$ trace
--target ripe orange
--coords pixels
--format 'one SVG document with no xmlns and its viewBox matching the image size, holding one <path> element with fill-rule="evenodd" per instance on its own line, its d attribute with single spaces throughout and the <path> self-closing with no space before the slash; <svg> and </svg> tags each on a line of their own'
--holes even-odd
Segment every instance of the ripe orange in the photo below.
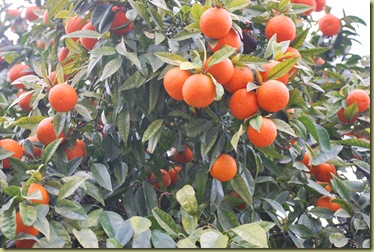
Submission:
<svg viewBox="0 0 374 252">
<path fill-rule="evenodd" d="M 16 9 L 8 9 L 6 13 L 6 15 L 13 17 L 18 17 L 19 15 L 19 11 Z"/>
<path fill-rule="evenodd" d="M 324 163 L 316 166 L 312 166 L 311 171 L 312 175 L 313 174 L 317 181 L 324 182 L 330 182 L 330 181 L 332 178 L 332 174 L 336 175 L 337 174 L 335 166 L 331 164 L 327 163 Z"/>
<path fill-rule="evenodd" d="M 43 16 L 43 21 L 44 23 L 48 23 L 48 9 L 46 9 Z"/>
<path fill-rule="evenodd" d="M 79 145 L 82 150 L 83 157 L 86 157 L 87 155 L 87 149 L 86 144 L 83 140 L 77 139 L 76 141 L 78 145 Z"/>
<path fill-rule="evenodd" d="M 29 93 L 29 94 L 25 96 L 20 100 L 18 102 L 19 107 L 24 111 L 26 112 L 30 112 L 32 109 L 31 104 L 30 104 L 33 93 Z M 22 93 L 17 94 L 17 98 L 18 97 L 23 95 L 28 92 L 24 91 L 20 92 Z"/>
<path fill-rule="evenodd" d="M 67 21 L 65 27 L 65 33 L 68 34 L 82 29 L 82 28 L 86 23 L 81 17 L 77 16 L 71 16 Z M 71 38 L 75 43 L 78 39 L 78 37 L 74 37 L 76 38 Z"/>
<path fill-rule="evenodd" d="M 42 185 L 35 183 L 31 183 L 29 187 L 28 192 L 27 194 L 30 195 L 38 191 L 40 191 L 41 197 L 43 198 L 39 199 L 32 199 L 31 201 L 32 203 L 49 204 L 50 198 L 48 193 L 46 189 Z"/>
<path fill-rule="evenodd" d="M 317 65 L 322 65 L 326 62 L 325 61 L 323 58 L 319 57 L 319 58 L 314 59 L 314 63 Z"/>
<path fill-rule="evenodd" d="M 34 12 L 39 10 L 41 9 L 37 6 L 30 6 L 26 8 L 25 13 L 25 17 L 29 22 L 30 20 L 30 22 L 35 20 L 40 17 Z"/>
<path fill-rule="evenodd" d="M 234 207 L 238 209 L 242 209 L 246 208 L 246 206 L 244 202 L 243 204 L 235 205 Z M 230 194 L 234 197 L 239 198 L 241 199 L 240 195 L 235 191 L 232 191 Z"/>
<path fill-rule="evenodd" d="M 162 169 L 161 170 L 162 178 L 162 182 L 165 187 L 168 187 L 171 183 L 171 179 L 170 175 L 166 170 Z M 150 177 L 151 184 L 157 188 L 160 189 L 159 183 L 155 182 L 158 181 L 156 176 L 153 172 Z"/>
<path fill-rule="evenodd" d="M 179 166 L 174 166 L 176 167 L 171 168 L 168 170 L 171 180 L 171 184 L 172 186 L 176 186 L 177 180 L 178 180 L 178 176 L 179 172 L 183 169 Z"/>
<path fill-rule="evenodd" d="M 35 158 L 40 157 L 42 153 L 42 150 L 34 146 L 33 147 L 33 154 Z M 27 138 L 30 142 L 34 144 L 35 142 L 39 142 L 38 138 L 36 137 L 38 136 L 31 136 Z M 28 157 L 31 158 L 32 156 L 27 153 L 25 149 L 23 142 L 21 146 L 22 148 L 23 154 Z"/>
<path fill-rule="evenodd" d="M 63 132 L 60 133 L 58 137 L 56 135 L 54 130 L 53 117 L 49 117 L 42 120 L 37 127 L 36 135 L 39 140 L 43 145 L 47 145 L 52 142 L 58 138 L 65 138 L 65 136 Z"/>
<path fill-rule="evenodd" d="M 225 36 L 224 36 L 218 39 L 218 40 L 215 46 L 213 48 L 209 43 L 208 45 L 211 51 L 214 52 L 218 51 L 224 45 L 228 45 L 236 49 L 237 52 L 240 48 L 242 43 L 239 35 L 235 30 L 231 29 L 230 30 Z"/>
<path fill-rule="evenodd" d="M 322 33 L 323 35 L 328 36 L 333 36 L 337 34 L 340 31 L 341 27 L 341 23 L 340 19 L 333 15 L 329 13 L 318 20 L 319 29 Z"/>
<path fill-rule="evenodd" d="M 35 236 L 39 235 L 39 231 L 35 228 L 32 226 L 27 226 L 23 224 L 20 214 L 20 212 L 16 212 L 16 234 L 23 232 L 23 233 L 28 234 Z M 16 247 L 19 248 L 32 248 L 32 247 L 36 241 L 31 239 L 25 239 L 23 240 L 16 240 L 15 243 Z"/>
<path fill-rule="evenodd" d="M 326 5 L 326 0 L 316 0 L 316 7 L 315 11 L 318 12 L 322 11 L 325 7 Z"/>
<path fill-rule="evenodd" d="M 45 49 L 45 41 L 39 40 L 39 38 L 36 42 L 36 48 L 43 49 Z"/>
<path fill-rule="evenodd" d="M 184 164 L 191 161 L 193 158 L 193 153 L 191 149 L 190 149 L 188 145 L 184 144 L 184 150 L 180 152 L 176 152 L 174 155 L 174 159 L 177 163 L 182 164 Z"/>
<path fill-rule="evenodd" d="M 348 106 L 356 102 L 359 109 L 359 112 L 363 112 L 367 110 L 369 108 L 370 104 L 370 98 L 368 94 L 363 90 L 356 89 L 356 90 L 351 91 L 348 95 L 346 99 L 346 102 Z"/>
<path fill-rule="evenodd" d="M 354 116 L 351 120 L 349 120 L 345 117 L 344 112 L 345 109 L 343 107 L 337 112 L 337 116 L 340 121 L 345 124 L 352 124 L 357 120 L 358 114 Z"/>
<path fill-rule="evenodd" d="M 316 202 L 316 206 L 318 207 L 327 208 L 335 212 L 340 208 L 339 204 L 338 204 L 334 202 L 330 202 L 336 197 L 331 198 L 327 196 L 321 196 Z"/>
<path fill-rule="evenodd" d="M 173 99 L 178 100 L 183 100 L 182 88 L 184 84 L 188 77 L 192 76 L 191 75 L 188 70 L 182 70 L 178 67 L 176 67 L 169 70 L 168 71 L 165 75 L 163 81 L 164 87 L 166 91 Z"/>
<path fill-rule="evenodd" d="M 303 16 L 309 16 L 314 10 L 315 12 L 316 6 L 317 8 L 316 0 L 291 0 L 291 3 L 301 4 L 308 5 L 312 7 L 313 7 L 313 8 L 301 14 Z"/>
<path fill-rule="evenodd" d="M 247 66 L 241 68 L 234 66 L 234 70 L 233 75 L 229 82 L 228 83 L 224 85 L 224 89 L 231 93 L 233 93 L 238 90 L 242 88 L 246 88 L 248 82 L 253 82 L 254 78 L 253 74 L 251 69 Z"/>
<path fill-rule="evenodd" d="M 317 181 L 317 183 L 321 185 L 321 186 L 325 188 L 325 190 L 327 190 L 329 192 L 333 191 L 332 190 L 331 185 L 329 183 Z"/>
<path fill-rule="evenodd" d="M 51 106 L 54 109 L 59 112 L 67 112 L 72 110 L 75 106 L 77 104 L 78 96 L 74 88 L 71 86 L 65 83 L 60 83 L 51 88 L 48 98 Z"/>
<path fill-rule="evenodd" d="M 126 34 L 130 32 L 134 25 L 133 23 L 129 21 L 129 20 L 126 16 L 126 11 L 123 7 L 115 6 L 113 7 L 112 8 L 112 12 L 115 12 L 114 18 L 110 28 L 110 31 L 116 33 L 116 34 L 121 36 Z"/>
<path fill-rule="evenodd" d="M 96 43 L 97 43 L 98 39 L 92 38 L 87 38 L 81 37 L 80 40 L 81 43 L 84 48 L 88 50 L 92 50 Z M 81 30 L 89 30 L 96 31 L 96 28 L 90 23 L 92 22 L 89 22 L 83 26 Z"/>
<path fill-rule="evenodd" d="M 68 48 L 64 47 L 63 47 L 59 50 L 58 55 L 58 60 L 60 63 L 64 61 L 67 57 L 69 53 L 70 52 Z"/>
<path fill-rule="evenodd" d="M 279 44 L 279 42 L 288 40 L 292 41 L 296 36 L 296 28 L 294 23 L 289 17 L 281 15 L 279 15 L 270 19 L 267 23 L 265 27 L 265 35 L 269 40 L 274 34 L 278 34 L 276 40 Z"/>
<path fill-rule="evenodd" d="M 257 89 L 257 101 L 260 107 L 265 110 L 269 112 L 276 112 L 283 109 L 287 106 L 289 99 L 289 92 L 287 88 L 282 82 L 275 80 L 269 80 L 265 82 Z"/>
<path fill-rule="evenodd" d="M 81 145 L 76 142 L 72 147 L 69 147 L 64 150 L 65 153 L 67 157 L 68 161 L 69 161 L 77 157 L 82 157 L 84 156 L 82 147 L 81 146 Z"/>
<path fill-rule="evenodd" d="M 271 61 L 271 62 L 263 64 L 260 66 L 266 71 L 258 71 L 258 72 L 260 75 L 263 83 L 264 82 L 268 80 L 268 75 L 271 69 L 278 64 L 279 64 L 279 61 Z M 285 84 L 289 83 L 288 82 L 289 74 L 287 73 L 280 77 L 281 78 L 275 79 Z"/>
<path fill-rule="evenodd" d="M 208 73 L 209 73 L 215 78 L 217 82 L 223 85 L 229 82 L 232 77 L 234 73 L 234 67 L 230 59 L 228 58 L 227 58 L 219 63 L 215 64 L 211 66 L 207 69 L 207 67 L 211 58 L 210 56 L 205 62 L 203 67 L 202 70 L 207 72 Z"/>
<path fill-rule="evenodd" d="M 259 108 L 257 101 L 257 96 L 255 92 L 253 91 L 247 92 L 246 88 L 242 88 L 234 92 L 234 93 L 231 97 L 229 103 L 229 107 L 231 111 L 234 116 L 235 117 L 240 120 L 243 120 L 256 114 Z"/>
<path fill-rule="evenodd" d="M 230 30 L 232 26 L 232 19 L 229 12 L 222 8 L 214 7 L 208 9 L 204 11 L 200 18 L 199 25 L 201 30 L 204 35 L 210 38 L 217 39 L 222 37 L 226 35 Z"/>
<path fill-rule="evenodd" d="M 23 155 L 22 149 L 20 145 L 17 141 L 10 139 L 4 139 L 0 140 L 0 147 L 8 151 L 13 152 L 13 153 L 11 156 L 11 157 L 21 159 Z M 11 168 L 11 166 L 7 158 L 5 159 L 3 159 L 3 169 L 7 169 Z"/>
<path fill-rule="evenodd" d="M 214 163 L 210 170 L 210 173 L 212 177 L 222 182 L 226 182 L 230 180 L 236 175 L 237 171 L 237 166 L 236 162 L 234 158 L 227 154 L 221 154 Z"/>
<path fill-rule="evenodd" d="M 8 70 L 8 78 L 9 82 L 13 82 L 19 78 L 27 75 L 31 75 L 34 73 L 30 66 L 28 65 L 20 64 L 16 64 Z M 24 88 L 26 87 L 22 84 L 15 84 L 14 86 L 18 88 Z"/>
<path fill-rule="evenodd" d="M 249 140 L 254 146 L 262 148 L 262 147 L 266 147 L 270 145 L 275 141 L 277 134 L 277 130 L 276 126 L 270 119 L 264 118 L 263 119 L 262 124 L 259 131 L 258 131 L 251 126 L 249 126 L 247 132 L 247 136 Z"/>
<path fill-rule="evenodd" d="M 305 166 L 309 168 L 309 170 L 311 169 L 310 158 L 309 154 L 306 152 L 305 151 L 303 159 L 301 161 Z"/>
<path fill-rule="evenodd" d="M 194 74 L 187 78 L 187 79 L 184 83 L 182 90 L 183 99 L 188 105 L 199 108 L 205 107 L 209 105 L 213 102 L 216 95 L 216 90 L 215 85 L 213 81 L 209 76 L 202 74 Z"/>
</svg>

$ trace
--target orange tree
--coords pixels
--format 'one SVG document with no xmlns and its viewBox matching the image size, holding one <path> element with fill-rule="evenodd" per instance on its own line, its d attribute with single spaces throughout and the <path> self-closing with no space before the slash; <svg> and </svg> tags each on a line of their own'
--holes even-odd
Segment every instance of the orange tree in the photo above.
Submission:
<svg viewBox="0 0 374 252">
<path fill-rule="evenodd" d="M 29 2 L 30 7 L 11 10 L 5 1 L 1 6 L 1 68 L 0 168 L 0 247 L 39 248 L 196 248 L 365 248 L 370 246 L 370 201 L 369 58 L 350 53 L 349 49 L 356 36 L 355 25 L 366 25 L 359 17 L 346 15 L 337 21 L 329 16 L 319 23 L 309 15 L 314 11 L 330 12 L 324 1 L 261 1 L 236 0 L 191 2 L 179 0 L 78 1 L 49 0 Z M 4 31 L 15 33 L 12 37 L 5 36 Z"/>
</svg>

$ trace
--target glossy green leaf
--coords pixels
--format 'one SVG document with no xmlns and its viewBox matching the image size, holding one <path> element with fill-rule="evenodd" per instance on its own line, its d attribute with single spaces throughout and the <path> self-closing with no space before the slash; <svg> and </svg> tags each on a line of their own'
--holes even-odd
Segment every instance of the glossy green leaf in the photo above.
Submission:
<svg viewBox="0 0 374 252">
<path fill-rule="evenodd" d="M 195 192 L 192 186 L 190 185 L 186 185 L 176 192 L 176 197 L 177 201 L 178 201 L 182 208 L 184 208 L 188 214 L 189 213 L 191 215 L 196 215 L 198 212 L 198 208 L 197 201 L 195 196 Z"/>
<path fill-rule="evenodd" d="M 72 231 L 74 235 L 83 248 L 99 248 L 98 240 L 96 235 L 95 234 L 91 229 L 83 229 L 79 230 L 73 229 Z"/>
</svg>

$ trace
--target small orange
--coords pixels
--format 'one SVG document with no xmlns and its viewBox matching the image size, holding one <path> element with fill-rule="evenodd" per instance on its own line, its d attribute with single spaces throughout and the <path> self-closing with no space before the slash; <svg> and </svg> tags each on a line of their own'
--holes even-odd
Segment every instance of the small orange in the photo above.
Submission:
<svg viewBox="0 0 374 252">
<path fill-rule="evenodd" d="M 41 9 L 37 6 L 30 6 L 26 8 L 25 13 L 25 17 L 29 22 L 30 20 L 30 22 L 35 20 L 40 17 L 35 13 L 35 11 L 39 11 Z"/>
<path fill-rule="evenodd" d="M 319 29 L 322 33 L 323 35 L 328 36 L 333 36 L 337 34 L 340 31 L 341 27 L 341 23 L 340 19 L 333 15 L 329 13 L 318 20 Z"/>
<path fill-rule="evenodd" d="M 322 11 L 325 7 L 326 5 L 326 0 L 316 0 L 316 7 L 315 11 L 318 12 Z"/>
<path fill-rule="evenodd" d="M 118 6 L 114 6 L 113 8 L 112 6 L 112 12 L 114 12 L 114 18 L 110 28 L 110 31 L 116 33 L 116 34 L 121 36 L 126 34 L 130 32 L 134 25 L 132 22 L 130 22 L 126 15 L 126 10 L 122 7 Z"/>
<path fill-rule="evenodd" d="M 96 43 L 97 43 L 98 39 L 92 38 L 87 38 L 81 37 L 80 40 L 81 43 L 84 48 L 88 50 L 92 50 Z M 81 30 L 89 30 L 96 31 L 96 28 L 90 23 L 92 22 L 89 22 L 83 26 Z"/>
<path fill-rule="evenodd" d="M 161 170 L 162 178 L 162 182 L 165 187 L 168 187 L 171 183 L 171 179 L 170 175 L 166 170 L 162 169 Z M 155 174 L 153 172 L 150 177 L 151 184 L 157 188 L 160 189 L 159 183 L 155 182 L 157 181 L 157 178 Z"/>
<path fill-rule="evenodd" d="M 227 154 L 222 154 L 218 156 L 218 157 L 211 168 L 210 171 L 211 176 L 221 182 L 226 182 L 232 179 L 236 175 L 237 171 L 237 165 L 235 159 L 231 156 Z"/>
<path fill-rule="evenodd" d="M 37 40 L 35 46 L 36 44 L 36 48 L 43 49 L 45 49 L 45 41 L 43 41 L 39 39 Z"/>
<path fill-rule="evenodd" d="M 0 140 L 0 147 L 8 151 L 13 152 L 13 153 L 11 156 L 11 157 L 21 159 L 23 155 L 22 147 L 20 145 L 17 141 L 10 139 L 4 139 Z M 8 159 L 6 158 L 7 159 L 3 159 L 3 169 L 7 169 L 11 168 L 11 166 Z"/>
<path fill-rule="evenodd" d="M 257 89 L 257 101 L 260 107 L 265 110 L 269 112 L 276 112 L 283 109 L 287 106 L 289 99 L 289 92 L 287 88 L 282 82 L 275 80 L 269 80 L 265 82 Z"/>
<path fill-rule="evenodd" d="M 232 77 L 228 83 L 224 85 L 224 89 L 231 93 L 233 93 L 238 90 L 242 88 L 246 88 L 248 82 L 253 82 L 254 78 L 252 70 L 247 66 L 243 67 L 238 67 L 234 66 L 234 70 L 233 75 Z"/>
<path fill-rule="evenodd" d="M 239 35 L 235 30 L 231 29 L 226 35 L 218 39 L 218 40 L 214 47 L 212 47 L 209 43 L 208 45 L 211 51 L 214 52 L 218 51 L 223 45 L 227 45 L 237 49 L 236 50 L 237 52 L 240 48 L 242 43 Z"/>
<path fill-rule="evenodd" d="M 263 64 L 260 66 L 266 71 L 258 71 L 259 75 L 260 74 L 262 82 L 264 82 L 268 80 L 268 75 L 271 69 L 277 65 L 278 63 L 279 65 L 279 61 L 271 61 L 271 62 Z M 289 74 L 287 73 L 282 76 L 279 78 L 275 80 L 277 80 L 283 83 L 284 84 L 288 84 Z"/>
<path fill-rule="evenodd" d="M 219 63 L 213 65 L 208 68 L 207 67 L 211 58 L 212 57 L 209 57 L 204 64 L 202 70 L 207 72 L 208 73 L 209 73 L 215 78 L 217 82 L 223 85 L 224 85 L 229 82 L 232 77 L 234 73 L 234 67 L 230 59 L 228 58 L 227 58 Z"/>
<path fill-rule="evenodd" d="M 327 190 L 329 192 L 333 191 L 332 190 L 331 185 L 329 183 L 317 181 L 317 183 L 321 185 L 321 186 L 325 188 L 325 190 Z"/>
<path fill-rule="evenodd" d="M 44 24 L 48 23 L 48 18 L 49 20 L 48 13 L 48 9 L 46 9 L 43 15 L 43 23 L 46 23 Z"/>
<path fill-rule="evenodd" d="M 20 64 L 16 64 L 10 68 L 8 72 L 8 78 L 9 82 L 13 82 L 21 77 L 34 74 L 34 73 L 30 66 L 28 65 Z M 24 88 L 26 87 L 22 84 L 15 84 L 14 86 L 18 88 Z"/>
<path fill-rule="evenodd" d="M 191 106 L 199 108 L 205 107 L 209 105 L 213 102 L 216 95 L 216 89 L 215 85 L 213 81 L 209 76 L 202 74 L 194 74 L 187 78 L 183 86 L 182 91 L 183 98 L 186 103 Z"/>
<path fill-rule="evenodd" d="M 178 67 L 175 67 L 171 69 L 165 74 L 163 81 L 164 87 L 166 91 L 173 99 L 178 100 L 183 100 L 182 87 L 183 89 L 184 82 L 192 75 L 186 70 L 182 70 Z"/>
<path fill-rule="evenodd" d="M 35 228 L 32 226 L 27 226 L 23 224 L 20 214 L 20 212 L 16 212 L 16 234 L 21 233 L 30 234 L 28 235 L 37 236 L 39 233 L 39 231 Z M 22 248 L 26 249 L 28 248 L 32 248 L 36 241 L 31 239 L 25 239 L 23 240 L 17 240 L 16 239 L 15 244 L 17 248 Z"/>
<path fill-rule="evenodd" d="M 192 151 L 187 144 L 185 144 L 183 145 L 184 149 L 183 150 L 179 152 L 175 152 L 174 156 L 174 160 L 178 163 L 180 164 L 184 164 L 191 161 L 193 158 L 193 153 Z"/>
<path fill-rule="evenodd" d="M 52 108 L 59 112 L 67 112 L 72 110 L 75 106 L 77 104 L 78 96 L 74 88 L 71 86 L 65 83 L 60 83 L 51 88 L 50 92 L 49 93 L 48 99 Z"/>
<path fill-rule="evenodd" d="M 313 174 L 317 181 L 324 182 L 330 182 L 330 181 L 332 178 L 332 174 L 336 175 L 337 174 L 335 166 L 332 164 L 326 163 L 324 163 L 316 166 L 312 166 L 311 171 L 312 175 Z"/>
<path fill-rule="evenodd" d="M 49 204 L 50 198 L 48 193 L 46 189 L 42 185 L 35 183 L 31 183 L 29 187 L 28 192 L 27 194 L 30 195 L 38 191 L 40 191 L 41 197 L 41 199 L 32 199 L 31 201 L 32 203 Z"/>
<path fill-rule="evenodd" d="M 19 15 L 19 11 L 16 9 L 9 9 L 6 11 L 6 15 L 13 17 L 18 17 Z"/>
<path fill-rule="evenodd" d="M 269 39 L 275 34 L 277 34 L 276 42 L 280 42 L 289 40 L 292 41 L 296 36 L 296 28 L 294 23 L 289 17 L 281 15 L 279 15 L 270 19 L 267 23 L 265 27 L 265 36 Z"/>
<path fill-rule="evenodd" d="M 30 93 L 25 96 L 24 94 L 28 92 L 24 91 L 20 93 L 16 96 L 18 97 L 23 95 L 24 97 L 20 100 L 18 102 L 19 107 L 24 111 L 26 112 L 30 112 L 32 109 L 31 105 L 30 107 L 31 100 L 33 93 Z"/>
<path fill-rule="evenodd" d="M 276 126 L 271 120 L 267 118 L 263 118 L 262 123 L 262 124 L 259 131 L 258 131 L 251 126 L 249 126 L 247 132 L 247 136 L 249 140 L 254 146 L 262 148 L 270 145 L 275 141 L 277 134 L 277 130 Z"/>
<path fill-rule="evenodd" d="M 39 140 L 43 145 L 47 145 L 52 142 L 58 138 L 65 138 L 64 134 L 62 131 L 57 138 L 54 130 L 53 117 L 49 117 L 42 120 L 37 127 L 36 133 L 37 137 Z"/>
<path fill-rule="evenodd" d="M 344 112 L 345 109 L 343 107 L 337 112 L 337 116 L 340 121 L 345 124 L 352 124 L 357 120 L 358 116 L 358 114 L 357 114 L 350 120 L 349 120 L 345 117 Z"/>
<path fill-rule="evenodd" d="M 231 111 L 234 116 L 235 117 L 240 120 L 243 120 L 256 114 L 259 108 L 257 101 L 257 96 L 255 92 L 253 91 L 247 92 L 246 88 L 242 88 L 234 92 L 234 93 L 231 97 L 229 103 L 229 107 Z"/>
<path fill-rule="evenodd" d="M 210 38 L 217 39 L 222 37 L 226 35 L 230 30 L 232 26 L 232 19 L 229 12 L 222 8 L 214 7 L 208 9 L 204 11 L 200 18 L 199 22 L 200 28 L 203 34 L 208 37 Z"/>
<path fill-rule="evenodd" d="M 81 147 L 82 151 L 83 157 L 86 157 L 87 155 L 87 149 L 86 144 L 83 140 L 77 139 L 76 141 L 79 146 Z"/>
<path fill-rule="evenodd" d="M 309 171 L 311 169 L 310 158 L 309 154 L 306 152 L 305 151 L 303 159 L 301 161 L 307 168 L 308 166 Z"/>
<path fill-rule="evenodd" d="M 84 155 L 83 150 L 81 145 L 77 142 L 71 147 L 69 147 L 64 150 L 65 154 L 66 154 L 68 161 L 69 161 L 77 157 L 84 157 Z"/>
<path fill-rule="evenodd" d="M 291 3 L 301 4 L 308 5 L 312 7 L 313 8 L 301 14 L 303 16 L 309 16 L 314 10 L 315 12 L 315 10 L 317 6 L 316 0 L 291 0 Z"/>
<path fill-rule="evenodd" d="M 68 48 L 64 47 L 60 48 L 60 49 L 57 56 L 58 58 L 58 60 L 60 63 L 64 61 L 67 57 L 69 53 L 70 52 Z"/>
<path fill-rule="evenodd" d="M 65 25 L 65 33 L 67 34 L 72 33 L 76 31 L 83 29 L 81 28 L 87 23 L 81 17 L 77 16 L 71 16 L 67 21 Z M 75 43 L 78 39 L 78 37 L 74 37 L 76 38 L 71 38 Z"/>
<path fill-rule="evenodd" d="M 363 90 L 357 89 L 352 91 L 347 95 L 346 102 L 348 106 L 356 102 L 359 109 L 359 112 L 363 112 L 367 110 L 369 108 L 370 104 L 370 99 L 369 95 Z"/>
<path fill-rule="evenodd" d="M 178 175 L 182 169 L 180 166 L 176 166 L 172 168 L 171 167 L 168 171 L 171 179 L 171 184 L 172 186 L 176 186 L 177 181 L 178 179 Z"/>
<path fill-rule="evenodd" d="M 339 204 L 331 201 L 337 198 L 334 198 L 336 197 L 331 198 L 327 196 L 323 196 L 318 199 L 317 198 L 316 205 L 318 207 L 327 208 L 335 212 L 340 209 L 340 208 Z"/>
<path fill-rule="evenodd" d="M 34 146 L 33 147 L 33 154 L 35 158 L 37 158 L 41 156 L 42 152 L 42 150 Z M 38 136 L 31 136 L 27 138 L 30 142 L 34 144 L 34 143 L 39 142 L 38 138 L 36 137 Z M 24 154 L 24 155 L 30 158 L 32 158 L 32 156 L 27 153 L 25 149 L 23 142 L 21 146 Z"/>
</svg>

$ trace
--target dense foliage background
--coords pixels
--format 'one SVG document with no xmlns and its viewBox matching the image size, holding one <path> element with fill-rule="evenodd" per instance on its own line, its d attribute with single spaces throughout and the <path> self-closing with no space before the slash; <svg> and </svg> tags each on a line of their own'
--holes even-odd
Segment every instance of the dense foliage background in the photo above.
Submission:
<svg viewBox="0 0 374 252">
<path fill-rule="evenodd" d="M 30 22 L 22 14 L 10 15 L 8 2 L 1 3 L 0 49 L 1 53 L 0 72 L 0 137 L 13 139 L 27 147 L 21 160 L 9 157 L 12 153 L 0 148 L 0 159 L 9 158 L 12 169 L 0 169 L 0 241 L 3 248 L 14 247 L 14 240 L 31 239 L 37 241 L 33 247 L 63 248 L 94 247 L 109 248 L 192 248 L 196 247 L 209 248 L 299 248 L 370 247 L 370 109 L 360 114 L 353 124 L 344 124 L 337 118 L 337 111 L 346 106 L 345 97 L 354 89 L 370 90 L 370 61 L 368 57 L 349 53 L 352 40 L 359 40 L 355 31 L 357 24 L 366 25 L 361 19 L 346 12 L 341 20 L 342 28 L 334 37 L 323 36 L 313 18 L 300 15 L 311 7 L 286 1 L 259 1 L 236 0 L 192 2 L 179 0 L 97 1 L 46 0 L 48 1 L 27 1 L 40 7 L 36 12 L 40 17 Z M 289 45 L 300 51 L 299 70 L 290 79 L 288 85 L 290 99 L 286 109 L 273 113 L 262 111 L 245 121 L 234 118 L 228 107 L 230 94 L 217 83 L 217 98 L 210 106 L 198 109 L 170 98 L 163 87 L 163 77 L 169 68 L 180 65 L 186 69 L 198 69 L 200 57 L 213 54 L 208 48 L 206 39 L 200 31 L 198 23 L 202 11 L 220 2 L 232 15 L 235 29 L 245 37 L 243 48 L 236 54 L 228 46 L 215 55 L 258 70 L 260 64 L 283 55 L 289 44 L 268 40 L 264 34 L 265 23 L 273 16 L 284 13 L 296 21 L 297 37 Z M 48 77 L 52 71 L 57 71 L 57 80 L 67 80 L 77 91 L 79 98 L 74 110 L 62 113 L 52 109 L 48 102 L 48 92 L 52 85 Z M 41 157 L 33 157 L 31 142 L 24 139 L 34 135 L 39 122 L 53 115 L 56 132 L 64 132 L 68 139 L 62 144 L 58 139 L 43 148 Z M 269 147 L 257 148 L 250 143 L 245 133 L 248 125 L 258 125 L 261 115 L 271 117 L 279 130 L 276 142 Z M 26 112 L 18 107 L 17 88 L 7 80 L 8 71 L 14 65 L 21 62 L 30 65 L 36 74 L 22 78 L 25 89 L 32 91 L 32 111 Z M 227 183 L 211 178 L 209 170 L 221 152 L 235 157 L 238 167 L 238 174 Z M 328 162 L 335 166 L 338 172 L 331 181 L 331 193 L 320 185 L 302 162 L 305 153 L 309 154 L 313 166 Z M 126 15 L 134 25 L 128 34 L 121 36 L 109 31 L 114 16 L 112 6 L 125 6 Z M 177 165 L 182 167 L 175 185 L 155 187 L 149 177 L 153 173 L 161 179 L 161 169 L 167 170 Z M 96 31 L 79 31 L 66 36 L 64 27 L 68 19 L 76 14 L 96 26 Z M 25 190 L 33 182 L 41 183 L 50 195 L 50 204 L 34 204 L 30 200 L 41 195 L 28 195 Z M 67 160 L 64 150 L 77 139 L 83 140 L 87 147 L 87 156 Z M 39 235 L 16 234 L 16 214 L 19 210 L 26 222 L 40 231 Z M 335 196 L 340 208 L 337 212 L 314 205 L 321 196 Z M 193 161 L 182 164 L 175 161 L 174 153 L 185 150 L 186 145 L 193 151 Z M 99 39 L 92 51 L 86 50 L 74 37 Z M 57 59 L 58 50 L 64 46 L 71 51 L 63 65 Z M 274 76 L 288 72 L 292 66 L 285 64 L 274 71 Z M 357 115 L 357 106 L 348 106 L 345 116 Z M 17 35 L 15 40 L 4 35 L 9 29 Z M 48 8 L 48 20 L 43 21 L 43 13 Z M 254 89 L 255 82 L 248 84 L 247 89 Z"/>
</svg>

